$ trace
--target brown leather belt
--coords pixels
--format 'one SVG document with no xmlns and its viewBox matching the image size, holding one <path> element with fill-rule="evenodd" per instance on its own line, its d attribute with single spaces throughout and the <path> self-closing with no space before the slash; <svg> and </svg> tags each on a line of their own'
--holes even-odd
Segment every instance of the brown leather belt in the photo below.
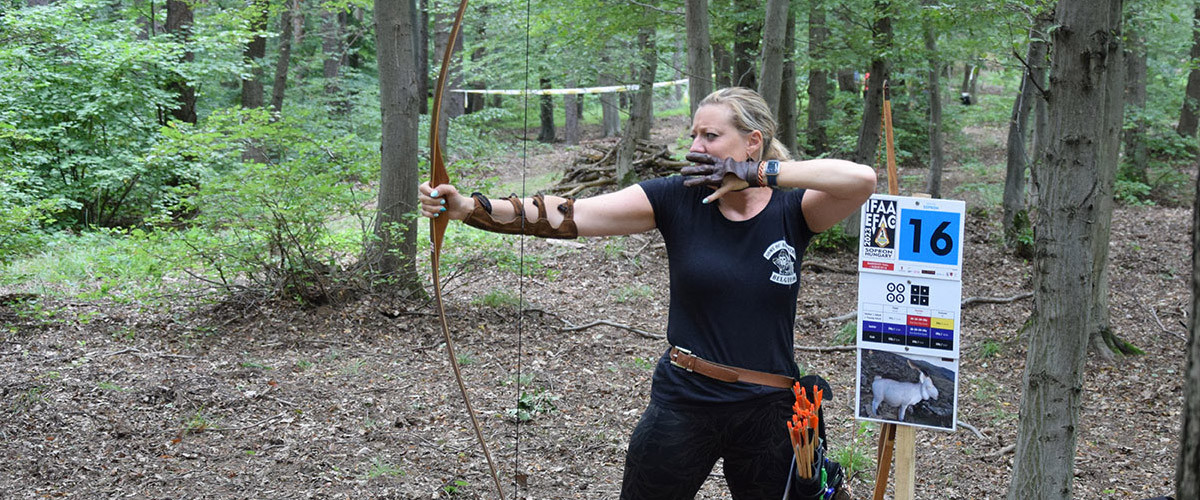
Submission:
<svg viewBox="0 0 1200 500">
<path fill-rule="evenodd" d="M 705 360 L 691 354 L 690 350 L 672 346 L 669 355 L 671 364 L 689 371 L 728 383 L 743 382 L 785 389 L 790 389 L 796 381 L 792 378 L 782 375 L 751 370 L 729 366 Z"/>
</svg>

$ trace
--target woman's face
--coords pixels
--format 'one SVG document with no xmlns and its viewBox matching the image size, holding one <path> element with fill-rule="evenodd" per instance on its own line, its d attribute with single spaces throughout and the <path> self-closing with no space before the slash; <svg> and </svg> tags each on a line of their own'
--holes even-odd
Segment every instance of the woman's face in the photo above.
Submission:
<svg viewBox="0 0 1200 500">
<path fill-rule="evenodd" d="M 693 141 L 689 152 L 705 153 L 718 158 L 732 158 L 739 161 L 746 161 L 756 156 L 762 142 L 761 132 L 755 131 L 745 135 L 735 128 L 733 121 L 733 111 L 727 106 L 720 104 L 712 104 L 699 107 L 695 113 L 691 134 Z"/>
</svg>

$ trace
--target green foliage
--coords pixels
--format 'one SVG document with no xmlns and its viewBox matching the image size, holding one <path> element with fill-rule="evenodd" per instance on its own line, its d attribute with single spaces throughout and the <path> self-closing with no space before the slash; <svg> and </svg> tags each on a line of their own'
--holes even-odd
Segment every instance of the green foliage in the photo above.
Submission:
<svg viewBox="0 0 1200 500">
<path fill-rule="evenodd" d="M 459 494 L 461 489 L 471 485 L 468 481 L 461 479 L 456 479 L 451 482 L 449 482 L 442 486 L 443 492 L 450 496 L 455 496 Z"/>
<path fill-rule="evenodd" d="M 38 200 L 50 200 L 61 212 L 62 222 L 69 225 L 109 225 L 133 223 L 150 211 L 168 186 L 189 182 L 191 174 L 148 159 L 145 154 L 156 142 L 165 111 L 174 107 L 174 96 L 164 88 L 183 77 L 178 70 L 184 47 L 167 36 L 138 39 L 139 28 L 133 21 L 105 17 L 107 2 L 81 0 L 22 10 L 0 17 L 0 32 L 5 35 L 0 50 L 0 121 L 8 131 L 0 133 L 0 170 L 25 173 L 27 186 L 23 193 Z"/>
<path fill-rule="evenodd" d="M 54 215 L 63 209 L 64 201 L 56 198 L 45 198 L 39 199 L 32 194 L 37 191 L 31 183 L 32 177 L 28 170 L 0 170 L 0 264 L 11 262 L 13 258 L 25 255 L 38 248 L 44 243 L 45 235 L 42 228 L 52 225 L 55 221 Z"/>
<path fill-rule="evenodd" d="M 648 285 L 642 284 L 630 285 L 623 286 L 611 292 L 616 302 L 623 303 L 648 299 L 654 296 L 654 289 Z"/>
<path fill-rule="evenodd" d="M 985 341 L 979 346 L 978 356 L 981 358 L 989 358 L 998 355 L 1003 349 L 1003 344 L 995 340 L 990 339 Z"/>
<path fill-rule="evenodd" d="M 521 303 L 521 298 L 515 293 L 506 289 L 492 289 L 482 296 L 473 300 L 472 303 L 498 309 L 504 309 L 515 310 Z"/>
<path fill-rule="evenodd" d="M 374 457 L 371 461 L 367 468 L 365 475 L 366 479 L 376 479 L 381 477 L 392 476 L 400 477 L 406 474 L 404 470 L 398 466 L 389 463 L 378 457 Z"/>
<path fill-rule="evenodd" d="M 849 345 L 855 343 L 857 340 L 857 321 L 851 321 L 842 325 L 842 326 L 835 334 L 833 340 L 834 345 Z"/>
<path fill-rule="evenodd" d="M 807 251 L 818 253 L 829 253 L 831 254 L 845 252 L 857 251 L 858 245 L 858 240 L 856 236 L 846 234 L 841 223 L 813 237 L 810 242 Z"/>
<path fill-rule="evenodd" d="M 168 288 L 165 278 L 172 272 L 168 263 L 187 250 L 168 234 L 140 230 L 98 229 L 77 234 L 57 233 L 44 237 L 41 253 L 11 262 L 0 275 L 0 284 L 16 284 L 20 283 L 43 284 L 52 283 L 56 285 L 43 293 L 72 295 L 90 299 L 103 298 L 123 303 L 152 301 Z"/>
<path fill-rule="evenodd" d="M 378 159 L 374 150 L 368 149 L 352 135 L 326 136 L 304 127 L 304 116 L 273 118 L 266 111 L 233 109 L 216 111 L 198 127 L 169 127 L 164 130 L 165 141 L 154 150 L 158 156 L 185 158 L 208 167 L 210 173 L 199 187 L 181 192 L 182 198 L 171 215 L 192 214 L 191 225 L 178 234 L 191 253 L 178 264 L 229 293 L 244 291 L 314 304 L 340 300 L 343 294 L 362 286 L 351 265 L 372 235 L 370 201 L 376 193 L 362 181 L 371 177 Z M 246 153 L 246 145 L 253 145 L 261 154 Z"/>
<path fill-rule="evenodd" d="M 553 402 L 560 400 L 560 396 L 553 395 L 542 389 L 540 389 L 532 393 L 523 391 L 518 401 L 517 408 L 507 410 L 508 416 L 522 422 L 526 422 L 531 420 L 539 414 L 547 414 L 558 410 Z"/>
<path fill-rule="evenodd" d="M 859 472 L 870 470 L 874 467 L 874 453 L 871 436 L 873 426 L 866 422 L 858 422 L 850 442 L 841 447 L 831 450 L 829 456 L 843 467 L 847 481 L 852 481 Z"/>
</svg>

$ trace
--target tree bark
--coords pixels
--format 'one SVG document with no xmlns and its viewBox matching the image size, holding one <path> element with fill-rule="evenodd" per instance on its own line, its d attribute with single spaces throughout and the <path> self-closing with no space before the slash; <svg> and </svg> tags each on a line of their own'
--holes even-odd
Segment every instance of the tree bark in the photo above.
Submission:
<svg viewBox="0 0 1200 500">
<path fill-rule="evenodd" d="M 890 15 L 891 4 L 889 0 L 876 0 L 874 4 L 877 17 L 873 25 L 875 51 L 870 68 L 870 75 L 864 100 L 864 106 L 857 144 L 853 158 L 854 162 L 865 165 L 874 165 L 880 136 L 883 98 L 883 83 L 889 79 L 890 63 L 885 54 L 889 52 L 893 44 L 894 35 Z M 857 235 L 860 214 L 856 211 L 846 219 L 842 231 L 848 236 Z"/>
<path fill-rule="evenodd" d="M 1193 208 L 1193 218 L 1192 233 L 1193 237 L 1190 318 L 1187 345 L 1185 352 L 1184 388 L 1180 448 L 1176 466 L 1176 499 L 1200 498 L 1200 344 L 1198 330 L 1200 330 L 1200 313 L 1200 179 L 1198 177 Z"/>
<path fill-rule="evenodd" d="M 485 107 L 485 98 L 484 94 L 465 94 L 465 110 L 467 114 L 480 111 Z M 471 52 L 471 60 L 473 64 L 481 64 L 486 54 L 486 48 L 481 43 Z M 487 23 L 481 20 L 477 25 L 475 32 L 475 40 L 485 40 L 487 36 L 486 29 Z M 487 82 L 482 79 L 482 73 L 468 83 L 468 88 L 481 90 L 486 88 Z M 479 6 L 480 12 L 480 17 L 484 20 L 488 19 L 488 5 L 484 4 Z"/>
<path fill-rule="evenodd" d="M 758 82 L 758 92 L 764 99 L 778 121 L 783 80 L 784 49 L 787 27 L 789 0 L 767 0 L 762 39 L 761 49 L 762 53 L 760 69 L 761 76 Z"/>
<path fill-rule="evenodd" d="M 653 86 L 658 67 L 658 53 L 656 43 L 656 25 L 651 20 L 638 31 L 638 45 L 640 49 L 641 61 L 638 73 L 639 77 L 639 90 L 632 94 L 630 128 L 629 133 L 633 138 L 641 140 L 649 140 L 654 118 L 654 111 L 653 104 L 654 90 Z M 654 19 L 657 13 L 646 7 L 646 19 Z"/>
<path fill-rule="evenodd" d="M 708 4 L 707 0 L 687 0 L 685 4 L 687 51 L 690 113 L 693 117 L 697 108 L 703 98 L 713 91 L 713 63 L 709 25 Z"/>
<path fill-rule="evenodd" d="M 941 198 L 941 185 L 944 162 L 944 158 L 942 134 L 942 108 L 940 76 L 943 64 L 937 52 L 937 35 L 934 25 L 928 18 L 923 18 L 923 36 L 925 48 L 928 55 L 929 74 L 928 89 L 929 112 L 928 119 L 928 132 L 930 144 L 930 163 L 926 183 L 926 193 L 935 198 Z M 929 0 L 925 0 L 922 5 L 930 5 Z"/>
<path fill-rule="evenodd" d="M 563 96 L 563 102 L 565 114 L 564 123 L 564 143 L 568 145 L 578 145 L 580 138 L 580 108 L 577 104 L 582 101 L 582 96 L 574 94 L 568 94 Z"/>
<path fill-rule="evenodd" d="M 1037 14 L 1030 35 L 1030 40 L 1026 58 L 1028 66 L 1022 75 L 1021 88 L 1014 102 L 1010 119 L 1007 142 L 1007 162 L 1006 179 L 1003 196 L 1003 225 L 1006 244 L 1010 247 L 1016 247 L 1019 242 L 1019 236 L 1029 228 L 1029 218 L 1025 200 L 1026 182 L 1026 170 L 1031 164 L 1026 145 L 1028 119 L 1036 101 L 1043 99 L 1038 89 L 1044 74 L 1047 51 L 1047 30 L 1053 20 L 1053 11 L 1047 8 Z"/>
<path fill-rule="evenodd" d="M 348 111 L 348 101 L 344 98 L 340 84 L 340 69 L 344 59 L 345 47 L 343 32 L 346 14 L 344 11 L 334 11 L 324 10 L 322 14 L 322 51 L 324 55 L 323 66 L 324 90 L 326 96 L 330 101 L 330 111 L 333 116 L 345 115 Z"/>
<path fill-rule="evenodd" d="M 785 43 L 785 59 L 783 73 L 783 82 L 780 99 L 778 130 L 779 138 L 787 150 L 795 156 L 799 151 L 797 145 L 798 135 L 797 124 L 798 116 L 797 103 L 798 99 L 796 78 L 795 49 L 796 42 L 795 38 L 796 18 L 794 10 L 790 10 L 788 16 Z"/>
<path fill-rule="evenodd" d="M 1111 358 L 1116 354 L 1128 354 L 1141 353 L 1140 349 L 1119 337 L 1111 327 L 1108 260 L 1109 256 L 1111 225 L 1114 206 L 1114 186 L 1120 160 L 1121 134 L 1123 127 L 1125 79 L 1125 38 L 1123 34 L 1123 8 L 1119 4 L 1114 11 L 1119 21 L 1112 21 L 1116 26 L 1109 32 L 1121 46 L 1114 50 L 1115 45 L 1107 46 L 1108 52 L 1103 57 L 1105 68 L 1104 79 L 1099 83 L 1107 87 L 1104 91 L 1105 100 L 1096 102 L 1102 106 L 1105 129 L 1099 145 L 1102 156 L 1097 163 L 1098 182 L 1096 188 L 1098 195 L 1095 200 L 1097 215 L 1091 226 L 1095 234 L 1094 245 L 1093 272 L 1096 282 L 1090 304 L 1092 308 L 1089 336 L 1093 344 L 1093 351 L 1106 358 Z M 1110 0 L 1122 5 L 1124 0 Z"/>
<path fill-rule="evenodd" d="M 415 268 L 417 219 L 405 216 L 416 209 L 416 190 L 412 188 L 419 182 L 417 157 L 413 152 L 417 151 L 419 115 L 414 35 L 415 0 L 377 2 L 374 9 L 378 55 L 382 125 L 381 134 L 381 171 L 378 215 L 374 229 L 378 246 L 369 254 L 381 275 L 398 277 L 400 285 L 411 290 L 419 290 L 421 286 Z"/>
<path fill-rule="evenodd" d="M 251 0 L 255 15 L 251 22 L 251 27 L 257 34 L 248 42 L 244 51 L 244 60 L 251 69 L 250 78 L 242 80 L 242 90 L 241 103 L 243 108 L 250 109 L 262 107 L 264 95 L 262 79 L 263 72 L 262 65 L 262 60 L 265 56 L 266 38 L 262 33 L 266 30 L 269 5 L 268 0 Z"/>
<path fill-rule="evenodd" d="M 1200 67 L 1196 66 L 1200 63 L 1200 2 L 1197 2 L 1194 10 L 1193 29 L 1193 44 L 1190 54 L 1191 69 L 1189 73 L 1185 93 L 1184 103 L 1181 110 L 1180 117 L 1176 130 L 1179 135 L 1189 138 L 1195 137 L 1200 116 Z"/>
<path fill-rule="evenodd" d="M 758 44 L 761 39 L 761 25 L 755 21 L 745 21 L 736 23 L 735 30 L 735 35 L 733 61 L 733 72 L 732 79 L 733 85 L 753 89 L 758 87 L 755 64 L 758 58 L 757 53 Z M 735 8 L 742 12 L 753 11 L 758 8 L 758 2 L 754 0 L 734 0 Z"/>
<path fill-rule="evenodd" d="M 540 127 L 537 141 L 548 143 L 555 141 L 556 133 L 554 119 L 554 108 L 552 96 L 543 94 L 539 96 L 539 109 Z M 541 89 L 547 89 L 551 88 L 551 82 L 548 77 L 542 76 L 539 81 Z"/>
<path fill-rule="evenodd" d="M 419 112 L 424 115 L 429 113 L 429 102 L 431 92 L 429 78 L 430 67 L 429 40 L 429 0 L 419 0 L 419 8 L 412 13 L 416 29 L 414 39 L 416 59 L 417 89 Z"/>
<path fill-rule="evenodd" d="M 1132 128 L 1124 131 L 1124 144 L 1128 178 L 1148 185 L 1149 154 L 1147 146 L 1148 122 L 1146 115 L 1148 56 L 1144 38 L 1140 31 L 1132 33 L 1127 29 L 1128 50 L 1126 54 L 1126 96 L 1127 102 L 1126 113 L 1132 115 L 1128 121 L 1133 123 Z"/>
<path fill-rule="evenodd" d="M 294 10 L 298 10 L 299 5 L 298 1 L 289 1 L 287 7 L 281 10 L 280 17 L 281 34 L 279 40 L 279 53 L 275 68 L 275 74 L 272 89 L 271 106 L 275 113 L 281 113 L 286 90 L 294 26 L 291 22 Z"/>
<path fill-rule="evenodd" d="M 193 11 L 187 2 L 176 0 L 166 0 L 167 15 L 165 30 L 169 33 L 178 34 L 180 41 L 185 42 L 191 38 L 191 26 L 193 22 Z M 169 84 L 169 89 L 177 95 L 178 106 L 170 111 L 171 116 L 180 121 L 193 124 L 197 122 L 195 89 L 182 78 L 177 78 Z M 181 59 L 185 63 L 191 63 L 194 59 L 194 55 L 190 50 L 185 52 Z"/>
<path fill-rule="evenodd" d="M 725 88 L 733 86 L 733 58 L 727 47 L 723 44 L 719 43 L 713 43 L 712 50 L 714 62 L 715 88 Z"/>
<path fill-rule="evenodd" d="M 637 39 L 641 59 L 638 71 L 639 81 L 639 89 L 633 93 L 628 130 L 619 145 L 616 172 L 618 185 L 622 187 L 631 185 L 637 181 L 636 174 L 632 164 L 638 140 L 648 139 L 653 119 L 653 88 L 654 78 L 657 71 L 657 50 L 655 42 L 656 27 L 653 23 L 655 13 L 646 6 L 647 23 L 639 29 Z"/>
<path fill-rule="evenodd" d="M 620 135 L 621 131 L 621 125 L 619 102 L 618 96 L 611 92 L 601 93 L 599 98 L 602 110 L 602 121 L 603 137 L 611 137 Z M 599 85 L 604 86 L 616 85 L 617 81 L 607 70 L 602 69 L 599 73 L 597 78 Z M 601 61 L 601 67 L 606 69 L 608 61 L 606 56 L 602 56 Z"/>
<path fill-rule="evenodd" d="M 435 16 L 435 24 L 438 28 L 435 37 L 435 51 L 434 58 L 440 65 L 445 50 L 452 50 L 450 78 L 446 83 L 446 95 L 442 96 L 442 102 L 441 117 L 439 125 L 439 139 L 443 148 L 449 135 L 449 123 L 451 119 L 459 117 L 463 114 L 465 106 L 465 96 L 460 92 L 452 92 L 451 89 L 462 89 L 463 77 L 459 61 L 462 55 L 463 34 L 461 30 L 456 40 L 449 40 L 453 21 L 453 13 L 448 14 L 439 14 Z M 440 67 L 436 69 L 440 72 Z"/>
<path fill-rule="evenodd" d="M 1040 196 L 1036 229 L 1033 284 L 1036 315 L 1031 329 L 1024 375 L 1018 434 L 1008 499 L 1071 499 L 1082 383 L 1089 336 L 1095 310 L 1091 305 L 1100 281 L 1096 276 L 1098 245 L 1107 246 L 1107 220 L 1102 198 L 1111 198 L 1104 181 L 1116 159 L 1108 143 L 1115 143 L 1120 125 L 1120 93 L 1121 19 L 1121 0 L 1061 0 L 1057 8 L 1052 51 L 1049 141 L 1045 165 L 1035 178 Z"/>
<path fill-rule="evenodd" d="M 830 117 L 829 103 L 830 99 L 830 85 L 829 72 L 821 68 L 826 56 L 825 44 L 829 35 L 824 0 L 811 0 L 809 6 L 809 43 L 808 48 L 810 64 L 807 92 L 808 101 L 807 120 L 807 151 L 810 156 L 818 156 L 828 152 L 827 121 Z M 851 81 L 853 76 L 851 71 Z"/>
<path fill-rule="evenodd" d="M 857 82 L 854 69 L 843 69 L 835 73 L 839 91 L 846 92 L 858 92 L 859 88 Z"/>
</svg>

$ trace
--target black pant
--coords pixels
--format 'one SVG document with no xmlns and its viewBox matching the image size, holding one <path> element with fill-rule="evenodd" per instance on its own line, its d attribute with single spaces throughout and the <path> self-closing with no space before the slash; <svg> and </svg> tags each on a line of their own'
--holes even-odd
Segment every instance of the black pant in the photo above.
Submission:
<svg viewBox="0 0 1200 500">
<path fill-rule="evenodd" d="M 792 413 L 790 398 L 782 398 L 760 404 L 725 408 L 683 409 L 667 408 L 651 403 L 643 414 L 631 437 L 626 459 L 621 496 L 621 500 L 692 500 L 720 457 L 724 459 L 724 474 L 734 500 L 778 500 L 782 498 L 787 482 L 793 455 L 786 427 Z"/>
</svg>

